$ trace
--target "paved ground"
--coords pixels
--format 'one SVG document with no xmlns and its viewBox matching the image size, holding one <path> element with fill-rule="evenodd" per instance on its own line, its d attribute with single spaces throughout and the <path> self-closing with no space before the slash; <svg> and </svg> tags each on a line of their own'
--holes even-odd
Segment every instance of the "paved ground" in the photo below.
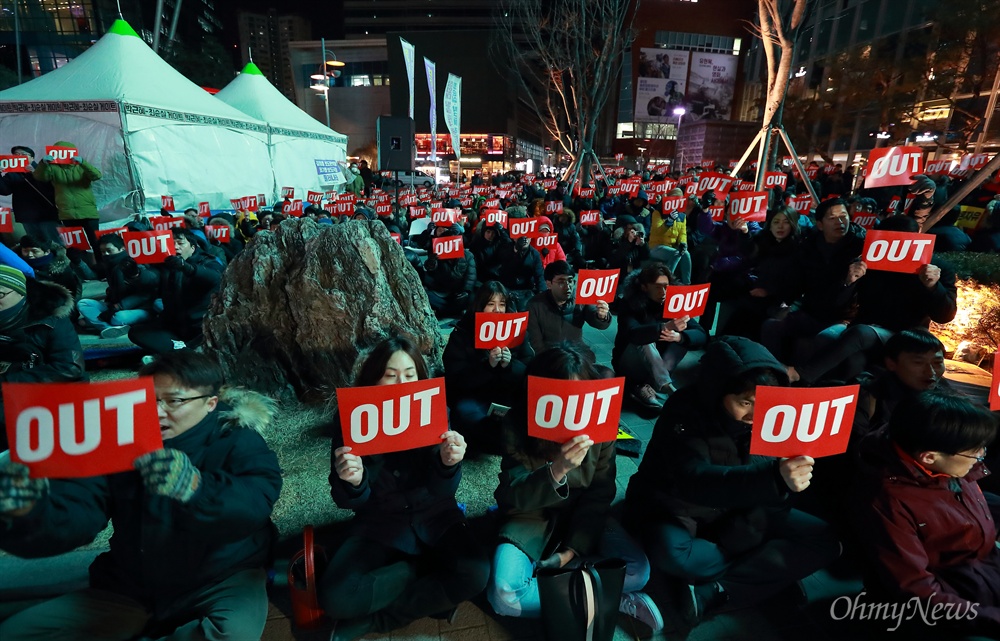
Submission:
<svg viewBox="0 0 1000 641">
<path fill-rule="evenodd" d="M 834 621 L 830 615 L 830 602 L 841 594 L 856 594 L 862 589 L 851 569 L 833 568 L 836 575 L 822 573 L 807 585 L 810 604 L 803 608 L 793 606 L 789 600 L 775 599 L 758 607 L 714 616 L 690 631 L 679 629 L 676 615 L 666 610 L 667 629 L 656 640 L 722 641 L 790 639 L 816 641 L 866 638 L 865 630 L 856 623 Z M 98 551 L 79 551 L 50 559 L 27 561 L 0 555 L 0 617 L 25 606 L 33 598 L 74 588 L 86 582 L 86 566 Z M 486 641 L 543 639 L 538 622 L 504 619 L 492 614 L 481 596 L 474 603 L 463 603 L 453 624 L 426 618 L 392 634 L 370 635 L 365 639 L 421 641 Z M 278 561 L 275 582 L 270 591 L 272 604 L 263 639 L 267 641 L 317 641 L 329 638 L 329 627 L 311 632 L 296 630 L 289 619 L 290 607 L 284 575 L 288 563 Z M 585 339 L 597 354 L 599 362 L 609 363 L 614 327 L 604 333 L 587 328 Z M 622 422 L 645 442 L 652 434 L 654 419 L 636 414 L 627 404 L 622 415 Z M 614 641 L 651 637 L 646 629 L 621 616 Z M 618 456 L 618 499 L 622 497 L 629 478 L 637 469 L 638 459 Z M 690 354 L 681 365 L 678 377 L 682 383 L 690 376 L 698 355 Z M 298 541 L 292 538 L 282 545 L 287 559 Z"/>
</svg>

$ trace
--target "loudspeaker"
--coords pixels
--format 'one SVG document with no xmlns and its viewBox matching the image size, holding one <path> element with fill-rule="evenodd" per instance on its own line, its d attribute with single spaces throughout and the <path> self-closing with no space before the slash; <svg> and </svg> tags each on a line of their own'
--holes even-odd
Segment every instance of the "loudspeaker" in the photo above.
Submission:
<svg viewBox="0 0 1000 641">
<path fill-rule="evenodd" d="M 413 119 L 406 117 L 378 116 L 377 124 L 378 170 L 413 171 L 415 162 L 415 129 Z"/>
</svg>

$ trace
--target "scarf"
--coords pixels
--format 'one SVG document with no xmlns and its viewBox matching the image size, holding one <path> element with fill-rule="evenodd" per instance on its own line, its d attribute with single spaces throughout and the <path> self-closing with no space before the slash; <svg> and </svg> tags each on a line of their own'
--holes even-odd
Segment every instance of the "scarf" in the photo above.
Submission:
<svg viewBox="0 0 1000 641">
<path fill-rule="evenodd" d="M 33 269 L 46 268 L 53 262 L 55 255 L 51 252 L 40 257 L 34 258 L 25 258 L 25 260 Z"/>
<path fill-rule="evenodd" d="M 26 298 L 23 299 L 10 308 L 4 310 L 0 310 L 0 332 L 5 333 L 15 330 L 23 325 L 28 313 L 28 307 Z"/>
</svg>

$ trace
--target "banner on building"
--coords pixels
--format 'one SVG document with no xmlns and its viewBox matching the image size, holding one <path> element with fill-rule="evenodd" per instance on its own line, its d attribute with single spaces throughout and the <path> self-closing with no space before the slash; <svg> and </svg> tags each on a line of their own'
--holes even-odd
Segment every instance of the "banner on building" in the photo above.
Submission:
<svg viewBox="0 0 1000 641">
<path fill-rule="evenodd" d="M 674 109 L 684 105 L 690 54 L 686 51 L 645 48 L 640 50 L 639 69 L 636 91 L 634 121 L 639 122 L 650 122 L 665 123 L 676 122 L 677 117 L 673 113 Z"/>
<path fill-rule="evenodd" d="M 687 86 L 686 101 L 688 105 L 688 113 L 694 120 L 729 120 L 732 114 L 738 62 L 738 57 L 727 54 L 693 52 L 690 66 L 690 74 Z"/>
<path fill-rule="evenodd" d="M 456 159 L 460 160 L 461 102 L 461 91 L 462 81 L 461 77 L 449 73 L 444 95 L 444 117 L 446 126 L 449 132 Z"/>
<path fill-rule="evenodd" d="M 437 129 L 436 96 L 436 84 L 435 63 L 424 57 L 425 70 L 428 84 L 428 89 L 430 98 L 429 107 L 429 117 L 431 137 L 431 158 L 436 167 L 437 159 Z"/>
</svg>

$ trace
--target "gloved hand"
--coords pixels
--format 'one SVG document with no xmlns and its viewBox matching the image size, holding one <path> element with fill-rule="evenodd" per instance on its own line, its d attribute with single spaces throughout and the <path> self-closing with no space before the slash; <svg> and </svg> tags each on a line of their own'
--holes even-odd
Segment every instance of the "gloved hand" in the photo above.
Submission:
<svg viewBox="0 0 1000 641">
<path fill-rule="evenodd" d="M 22 516 L 31 511 L 37 501 L 41 500 L 48 491 L 49 483 L 47 478 L 30 478 L 28 467 L 22 464 L 11 462 L 7 454 L 0 458 L 0 491 L 0 515 L 13 516 Z"/>
<path fill-rule="evenodd" d="M 433 271 L 437 268 L 438 260 L 437 256 L 432 253 L 427 255 L 427 257 L 423 265 L 425 271 Z"/>
<path fill-rule="evenodd" d="M 186 262 L 182 257 L 175 255 L 166 258 L 163 263 L 166 268 L 172 271 L 181 271 L 185 273 L 190 273 L 194 268 Z"/>
<path fill-rule="evenodd" d="M 137 458 L 134 462 L 135 468 L 139 471 L 148 492 L 176 500 L 182 503 L 190 501 L 200 487 L 201 474 L 185 453 L 179 450 L 167 448 L 148 453 Z"/>
<path fill-rule="evenodd" d="M 54 157 L 50 155 L 45 155 L 47 156 L 42 157 L 41 162 L 50 163 L 54 162 Z"/>
</svg>

